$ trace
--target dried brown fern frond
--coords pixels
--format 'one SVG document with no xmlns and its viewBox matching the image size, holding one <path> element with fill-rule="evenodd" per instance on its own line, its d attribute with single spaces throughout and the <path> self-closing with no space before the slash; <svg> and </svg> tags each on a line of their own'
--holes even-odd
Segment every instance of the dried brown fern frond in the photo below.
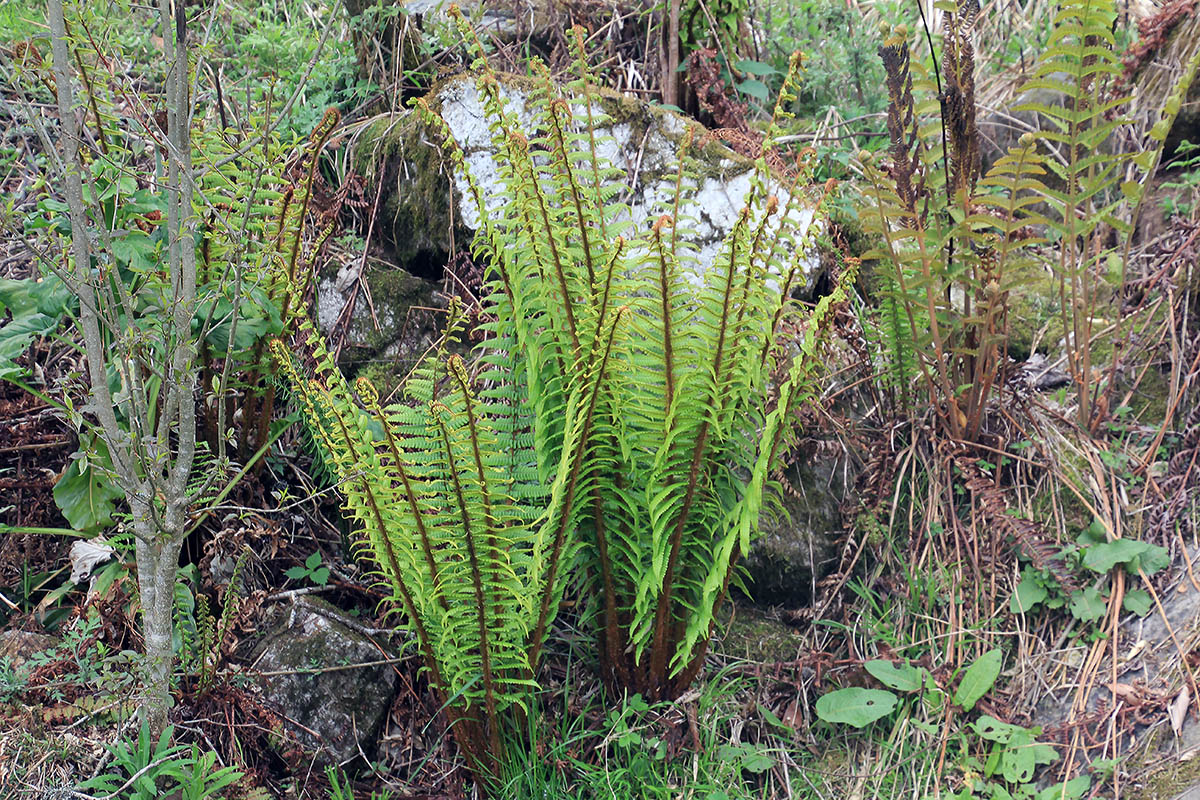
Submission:
<svg viewBox="0 0 1200 800">
<path fill-rule="evenodd" d="M 1058 555 L 1059 547 L 1039 523 L 1011 515 L 1007 494 L 995 479 L 985 474 L 977 464 L 975 458 L 965 452 L 961 452 L 953 460 L 962 477 L 962 485 L 971 493 L 974 500 L 973 512 L 981 515 L 983 519 L 998 535 L 1011 537 L 1022 552 L 1036 568 L 1046 571 L 1055 578 L 1064 591 L 1069 593 L 1078 588 L 1077 582 Z"/>
<path fill-rule="evenodd" d="M 956 12 L 947 12 L 943 56 L 943 71 L 946 82 L 941 101 L 950 153 L 949 193 L 953 196 L 963 189 L 972 192 L 980 172 L 981 164 L 976 123 L 975 78 L 975 55 L 972 38 L 979 9 L 977 0 L 967 0 L 959 4 Z"/>
<path fill-rule="evenodd" d="M 890 173 L 895 182 L 897 196 L 910 212 L 916 213 L 918 200 L 923 193 L 924 182 L 918 150 L 921 145 L 916 119 L 912 77 L 909 66 L 910 53 L 906 29 L 901 25 L 892 37 L 888 38 L 878 51 L 886 72 L 889 97 L 887 127 L 890 140 L 889 153 L 891 157 Z"/>
</svg>

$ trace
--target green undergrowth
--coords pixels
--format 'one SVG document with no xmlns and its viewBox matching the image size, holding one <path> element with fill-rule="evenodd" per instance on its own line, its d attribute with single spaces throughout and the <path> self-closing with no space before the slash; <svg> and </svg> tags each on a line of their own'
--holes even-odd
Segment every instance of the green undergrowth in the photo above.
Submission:
<svg viewBox="0 0 1200 800">
<path fill-rule="evenodd" d="M 29 0 L 9 0 L 0 9 L 0 43 L 10 43 L 36 35 L 44 28 L 44 13 L 40 3 Z"/>
<path fill-rule="evenodd" d="M 692 691 L 673 702 L 649 703 L 639 695 L 610 698 L 602 688 L 577 696 L 566 685 L 529 719 L 527 744 L 509 749 L 526 756 L 506 763 L 496 795 L 517 800 L 554 797 L 575 800 L 627 797 L 669 800 L 683 795 L 704 800 L 738 800 L 764 797 L 805 796 L 798 764 L 812 759 L 799 746 L 797 732 L 756 699 L 759 686 L 746 662 L 738 662 L 707 675 Z"/>
</svg>

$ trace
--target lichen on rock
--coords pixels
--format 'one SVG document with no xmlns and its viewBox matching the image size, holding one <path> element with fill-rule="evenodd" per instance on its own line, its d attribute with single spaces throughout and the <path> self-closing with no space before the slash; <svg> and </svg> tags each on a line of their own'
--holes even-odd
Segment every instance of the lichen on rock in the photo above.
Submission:
<svg viewBox="0 0 1200 800">
<path fill-rule="evenodd" d="M 297 602 L 275 609 L 274 625 L 257 647 L 252 661 L 263 698 L 281 712 L 286 725 L 297 739 L 337 763 L 344 763 L 362 754 L 372 758 L 396 688 L 396 674 L 389 665 L 379 663 L 385 656 L 372 639 L 354 629 L 345 614 L 322 600 L 303 596 Z"/>
</svg>

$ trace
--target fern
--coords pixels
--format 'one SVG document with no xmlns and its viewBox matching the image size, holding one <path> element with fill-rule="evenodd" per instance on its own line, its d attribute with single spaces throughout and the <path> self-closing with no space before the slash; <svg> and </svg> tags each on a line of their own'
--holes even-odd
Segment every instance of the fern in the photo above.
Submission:
<svg viewBox="0 0 1200 800">
<path fill-rule="evenodd" d="M 485 333 L 472 367 L 443 347 L 409 377 L 404 403 L 383 408 L 369 382 L 346 383 L 310 322 L 302 321 L 298 359 L 281 341 L 272 345 L 362 534 L 360 540 L 416 638 L 431 682 L 441 695 L 460 741 L 483 776 L 495 775 L 506 731 L 521 714 L 572 565 L 582 565 L 597 602 L 606 675 L 618 685 L 656 697 L 674 696 L 686 687 L 702 663 L 715 616 L 772 490 L 769 476 L 785 443 L 796 408 L 811 393 L 825 318 L 845 294 L 841 286 L 806 318 L 790 300 L 809 241 L 807 224 L 830 190 L 807 196 L 808 162 L 800 163 L 782 198 L 764 156 L 756 165 L 751 196 L 712 267 L 703 268 L 680 209 L 680 194 L 692 181 L 686 159 L 679 166 L 676 196 L 663 204 L 653 225 L 636 231 L 618 195 L 625 176 L 602 158 L 606 117 L 587 76 L 582 31 L 574 31 L 579 79 L 564 92 L 537 63 L 530 120 L 519 121 L 485 60 L 476 61 L 476 88 L 491 128 L 498 187 L 484 192 L 442 120 L 423 103 L 417 104 L 480 211 L 474 256 L 488 265 Z M 777 109 L 777 121 L 792 98 L 790 81 Z M 765 152 L 773 155 L 777 124 L 768 131 Z M 803 335 L 791 342 L 782 333 L 799 325 Z M 447 337 L 458 331 L 457 308 Z"/>
<path fill-rule="evenodd" d="M 1139 152 L 1116 149 L 1117 134 L 1128 128 L 1129 120 L 1125 113 L 1130 97 L 1117 91 L 1123 69 L 1112 32 L 1116 11 L 1111 0 L 1075 0 L 1061 5 L 1053 34 L 1025 90 L 1039 90 L 1061 100 L 1057 103 L 1027 102 L 1017 109 L 1035 111 L 1052 127 L 1037 134 L 1054 155 L 1041 160 L 1048 175 L 1035 177 L 1032 185 L 1048 211 L 1032 220 L 1046 226 L 1056 247 L 1043 261 L 1057 279 L 1069 367 L 1076 391 L 1076 415 L 1079 425 L 1095 430 L 1105 416 L 1118 364 L 1115 356 L 1106 382 L 1093 377 L 1092 342 L 1096 308 L 1119 290 L 1129 258 L 1133 228 L 1149 180 L 1160 159 L 1167 131 L 1196 72 L 1196 59 L 1184 69 L 1160 120 Z M 1110 244 L 1109 230 L 1117 231 L 1117 247 Z"/>
<path fill-rule="evenodd" d="M 328 465 L 341 481 L 348 508 L 363 529 L 363 550 L 375 562 L 418 641 L 432 683 L 443 698 L 463 746 L 484 776 L 494 774 L 514 705 L 523 708 L 547 631 L 560 604 L 564 567 L 577 551 L 575 501 L 586 479 L 585 446 L 609 348 L 622 316 L 620 310 L 591 319 L 576 319 L 577 333 L 588 323 L 588 351 L 572 359 L 573 379 L 543 385 L 532 402 L 527 370 L 506 369 L 506 365 L 520 362 L 502 348 L 515 347 L 522 331 L 497 336 L 481 359 L 481 375 L 472 378 L 462 360 L 443 351 L 420 366 L 406 385 L 408 403 L 382 408 L 371 384 L 360 379 L 351 392 L 310 322 L 302 322 L 305 359 L 313 365 L 313 377 L 303 376 L 287 348 L 277 341 L 273 351 L 285 368 Z M 534 430 L 533 407 L 554 423 Z"/>
<path fill-rule="evenodd" d="M 1129 99 L 1112 91 L 1122 70 L 1111 31 L 1115 13 L 1111 0 L 1074 0 L 1061 5 L 1050 40 L 1022 92 L 1034 98 L 1014 110 L 1036 113 L 1049 127 L 1027 135 L 983 176 L 978 178 L 971 37 L 977 7 L 969 0 L 960 0 L 947 12 L 941 70 L 946 86 L 933 88 L 920 67 L 909 64 L 907 30 L 895 28 L 879 51 L 888 75 L 890 163 L 881 169 L 864 153 L 864 171 L 869 180 L 867 225 L 884 243 L 874 254 L 885 266 L 889 303 L 903 310 L 921 376 L 947 434 L 965 442 L 979 439 L 993 387 L 1003 381 L 1008 293 L 1034 271 L 1045 270 L 1057 278 L 1069 366 L 1077 393 L 1077 420 L 1093 428 L 1102 418 L 1117 366 L 1115 359 L 1106 383 L 1095 378 L 1090 351 L 1096 308 L 1113 295 L 1122 279 L 1133 227 L 1151 170 L 1157 165 L 1166 131 L 1196 70 L 1186 68 L 1162 119 L 1142 152 L 1115 152 L 1115 134 L 1128 123 L 1122 112 Z M 884 344 L 892 363 L 902 362 L 902 352 Z M 1107 239 L 1110 230 L 1120 233 L 1116 248 Z M 914 100 L 938 94 L 939 103 Z"/>
<path fill-rule="evenodd" d="M 687 186 L 695 184 L 688 159 L 680 158 L 675 196 L 662 203 L 649 230 L 633 230 L 628 211 L 616 199 L 623 175 L 599 155 L 607 119 L 595 89 L 581 76 L 564 95 L 536 65 L 539 84 L 530 101 L 534 124 L 522 124 L 503 100 L 498 80 L 480 59 L 478 88 L 492 131 L 500 190 L 486 197 L 440 119 L 426 110 L 428 124 L 443 128 L 446 149 L 482 213 L 475 255 L 496 264 L 490 301 L 494 380 L 507 387 L 523 380 L 528 385 L 530 433 L 535 451 L 557 448 L 563 400 L 614 308 L 629 310 L 611 345 L 609 379 L 597 393 L 580 485 L 589 507 L 580 522 L 584 560 L 598 604 L 604 669 L 615 685 L 655 697 L 675 696 L 685 688 L 701 665 L 716 608 L 725 596 L 736 560 L 749 546 L 789 414 L 805 392 L 827 306 L 843 297 L 841 290 L 824 303 L 808 327 L 813 337 L 795 354 L 777 345 L 783 321 L 797 315 L 789 299 L 808 242 L 805 222 L 825 197 L 810 199 L 801 188 L 811 173 L 801 163 L 782 201 L 766 163 L 792 90 L 789 81 L 755 173 L 753 192 L 712 267 L 703 267 L 680 205 Z M 778 406 L 769 405 L 770 375 L 784 375 Z M 577 72 L 588 75 L 581 37 L 576 35 Z"/>
<path fill-rule="evenodd" d="M 879 50 L 889 80 L 889 164 L 877 165 L 868 153 L 860 154 L 867 179 L 865 225 L 882 243 L 870 256 L 880 259 L 881 310 L 880 345 L 901 411 L 911 411 L 913 377 L 922 383 L 945 433 L 957 440 L 972 442 L 980 438 L 994 387 L 1004 381 L 1008 293 L 1034 269 L 1034 251 L 1042 240 L 1023 231 L 1034 219 L 1029 211 L 1038 200 L 1038 177 L 1045 170 L 1030 137 L 980 177 L 975 119 L 973 30 L 977 7 L 969 0 L 961 0 L 946 15 L 941 71 L 945 87 L 935 87 L 921 66 L 910 62 L 906 28 L 893 29 Z"/>
<path fill-rule="evenodd" d="M 198 189 L 208 210 L 198 258 L 199 280 L 207 290 L 208 305 L 201 310 L 207 335 L 203 341 L 204 386 L 219 386 L 225 396 L 223 409 L 205 407 L 205 422 L 212 451 L 217 451 L 224 438 L 219 429 L 233 420 L 235 408 L 241 410 L 242 424 L 237 440 L 237 456 L 247 461 L 267 440 L 274 404 L 275 388 L 265 350 L 266 339 L 294 326 L 305 306 L 292 303 L 291 285 L 301 299 L 307 295 L 313 272 L 313 260 L 332 231 L 331 220 L 313 235 L 307 225 L 318 157 L 340 119 L 336 110 L 329 109 L 302 147 L 286 146 L 262 120 L 253 119 L 247 145 L 232 138 L 232 131 L 206 131 L 201 138 L 200 159 L 211 167 L 204 172 Z M 301 178 L 290 182 L 284 176 L 288 161 Z M 245 169 L 248 164 L 269 166 L 252 172 Z"/>
</svg>

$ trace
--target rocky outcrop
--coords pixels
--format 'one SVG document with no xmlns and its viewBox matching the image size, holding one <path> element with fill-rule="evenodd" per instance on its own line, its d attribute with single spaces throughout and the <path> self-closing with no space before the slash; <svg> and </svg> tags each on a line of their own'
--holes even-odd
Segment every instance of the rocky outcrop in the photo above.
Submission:
<svg viewBox="0 0 1200 800">
<path fill-rule="evenodd" d="M 686 178 L 678 216 L 691 219 L 690 241 L 699 248 L 701 264 L 712 262 L 722 241 L 736 221 L 751 184 L 753 162 L 720 144 L 695 122 L 660 107 L 598 88 L 592 98 L 607 120 L 596 129 L 600 157 L 623 173 L 613 181 L 623 189 L 619 198 L 628 208 L 627 220 L 638 226 L 648 226 L 668 209 L 675 190 L 678 157 L 690 128 L 692 177 Z M 467 249 L 480 218 L 463 175 L 457 175 L 436 145 L 438 138 L 416 112 L 380 117 L 359 132 L 354 150 L 355 167 L 381 192 L 374 231 L 392 252 L 394 262 L 415 277 L 439 281 L 448 256 Z M 460 75 L 439 83 L 426 98 L 464 152 L 469 168 L 481 183 L 488 214 L 509 194 L 498 180 L 491 135 L 474 79 Z M 358 275 L 325 276 L 318 289 L 322 323 L 327 326 L 338 318 Z M 503 77 L 502 92 L 511 107 L 532 130 L 531 98 L 534 86 L 528 78 Z M 807 263 L 812 280 L 820 266 L 815 252 Z M 386 311 L 398 319 L 407 313 L 405 308 L 392 305 Z M 363 319 L 368 312 L 361 301 L 355 311 Z M 376 275 L 367 275 L 373 299 Z M 775 192 L 783 201 L 787 190 L 780 184 Z M 383 305 L 376 298 L 373 304 L 377 318 Z M 381 323 L 378 340 L 387 338 Z M 795 212 L 811 219 L 811 211 Z"/>
<path fill-rule="evenodd" d="M 661 214 L 674 194 L 677 161 L 688 129 L 697 145 L 692 147 L 694 177 L 685 179 L 679 217 L 692 219 L 691 238 L 701 252 L 700 260 L 711 262 L 721 242 L 736 221 L 751 184 L 752 162 L 711 139 L 701 126 L 676 113 L 611 92 L 596 90 L 595 101 L 608 119 L 596 130 L 601 158 L 623 172 L 623 200 L 635 225 L 648 225 Z M 452 170 L 431 142 L 436 140 L 416 114 L 410 114 L 381 118 L 361 133 L 354 155 L 359 169 L 382 184 L 381 213 L 376 223 L 397 254 L 399 264 L 441 263 L 453 245 L 466 246 L 480 216 L 466 190 L 466 179 Z M 496 179 L 495 155 L 487 119 L 473 79 L 462 75 L 439 83 L 427 99 L 464 152 L 468 166 L 480 181 L 490 211 L 504 201 L 506 193 Z M 525 78 L 507 77 L 501 92 L 523 123 L 532 131 L 531 98 L 534 86 Z M 787 192 L 781 184 L 775 192 L 783 198 Z M 810 266 L 815 271 L 818 260 L 814 254 Z"/>
<path fill-rule="evenodd" d="M 40 633 L 18 630 L 0 631 L 0 659 L 6 659 L 9 666 L 15 669 L 21 668 L 34 654 L 51 650 L 57 645 L 58 641 L 55 637 Z"/>
<path fill-rule="evenodd" d="M 457 4 L 464 16 L 471 20 L 474 28 L 481 37 L 492 36 L 504 42 L 514 41 L 529 36 L 541 39 L 556 26 L 560 27 L 555 10 L 555 5 L 547 0 L 505 0 L 501 2 L 489 2 L 485 0 L 409 0 L 400 4 L 404 12 L 421 20 L 422 27 L 429 32 L 444 28 L 456 38 L 448 11 L 452 3 Z"/>
</svg>

